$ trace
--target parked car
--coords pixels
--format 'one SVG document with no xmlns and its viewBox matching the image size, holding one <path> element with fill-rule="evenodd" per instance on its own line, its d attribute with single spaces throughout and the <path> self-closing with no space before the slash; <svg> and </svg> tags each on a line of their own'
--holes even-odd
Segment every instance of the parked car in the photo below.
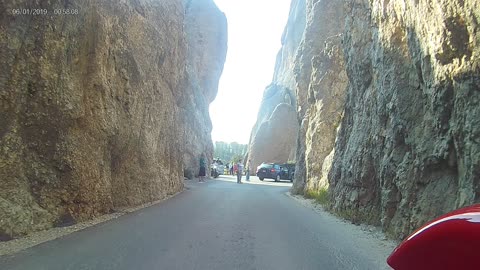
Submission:
<svg viewBox="0 0 480 270">
<path fill-rule="evenodd" d="M 262 181 L 265 179 L 273 179 L 277 182 L 281 180 L 288 180 L 293 181 L 294 171 L 294 165 L 290 164 L 270 163 L 262 163 L 261 165 L 257 167 L 256 176 Z"/>
<path fill-rule="evenodd" d="M 225 167 L 223 163 L 220 159 L 216 159 L 211 165 L 210 167 L 211 169 L 211 176 L 215 178 L 216 178 L 220 175 L 224 174 L 224 171 Z"/>
</svg>

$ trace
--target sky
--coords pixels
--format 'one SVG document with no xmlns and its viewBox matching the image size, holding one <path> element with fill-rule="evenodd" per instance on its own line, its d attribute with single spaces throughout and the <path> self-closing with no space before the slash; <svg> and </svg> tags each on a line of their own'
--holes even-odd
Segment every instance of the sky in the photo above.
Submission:
<svg viewBox="0 0 480 270">
<path fill-rule="evenodd" d="M 251 130 L 255 123 L 264 90 L 272 81 L 276 56 L 281 47 L 281 37 L 287 21 L 291 0 L 214 0 L 217 5 L 226 15 L 228 23 L 228 51 L 223 73 L 220 79 L 217 97 L 210 105 L 210 114 L 213 124 L 212 137 L 213 141 L 237 142 L 243 144 L 248 144 Z"/>
</svg>

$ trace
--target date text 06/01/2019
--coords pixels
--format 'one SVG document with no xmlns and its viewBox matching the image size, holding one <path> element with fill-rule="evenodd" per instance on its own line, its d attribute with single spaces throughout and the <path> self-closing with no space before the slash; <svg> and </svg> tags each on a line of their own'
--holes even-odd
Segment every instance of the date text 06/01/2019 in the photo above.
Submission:
<svg viewBox="0 0 480 270">
<path fill-rule="evenodd" d="M 16 9 L 11 9 L 11 14 L 16 15 L 34 15 L 32 16 L 41 15 L 70 15 L 75 15 L 79 14 L 79 10 L 77 9 L 54 9 L 52 10 L 36 8 L 31 9 L 29 8 L 18 8 Z"/>
</svg>

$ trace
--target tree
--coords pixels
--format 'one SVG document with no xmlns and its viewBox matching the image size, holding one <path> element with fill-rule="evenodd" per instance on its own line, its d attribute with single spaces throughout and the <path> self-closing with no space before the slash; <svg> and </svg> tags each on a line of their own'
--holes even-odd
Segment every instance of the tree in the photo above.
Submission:
<svg viewBox="0 0 480 270">
<path fill-rule="evenodd" d="M 214 158 L 220 158 L 222 161 L 227 162 L 235 161 L 236 162 L 239 160 L 243 160 L 243 156 L 245 155 L 248 146 L 245 144 L 240 144 L 236 142 L 231 143 L 223 142 L 219 141 L 221 142 L 215 142 L 214 146 L 215 144 Z"/>
</svg>

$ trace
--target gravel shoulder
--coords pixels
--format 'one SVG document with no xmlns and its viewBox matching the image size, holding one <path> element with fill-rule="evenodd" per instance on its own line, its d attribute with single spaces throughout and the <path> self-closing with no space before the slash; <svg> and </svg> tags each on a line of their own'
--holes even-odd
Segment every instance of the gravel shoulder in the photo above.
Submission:
<svg viewBox="0 0 480 270">
<path fill-rule="evenodd" d="M 6 255 L 10 255 L 29 248 L 73 233 L 110 220 L 118 218 L 126 214 L 155 205 L 169 199 L 181 193 L 182 192 L 172 195 L 160 200 L 155 201 L 132 207 L 125 207 L 119 208 L 113 213 L 100 216 L 90 220 L 66 227 L 59 227 L 48 229 L 49 230 L 35 232 L 24 237 L 18 238 L 4 242 L 0 242 L 0 256 Z"/>
<path fill-rule="evenodd" d="M 363 224 L 359 225 L 352 224 L 350 221 L 342 219 L 334 215 L 323 208 L 323 206 L 315 202 L 315 200 L 305 198 L 299 195 L 292 195 L 289 191 L 285 194 L 305 207 L 310 208 L 320 215 L 332 226 L 341 228 L 345 231 L 347 231 L 358 240 L 356 243 L 361 250 L 370 251 L 369 255 L 376 254 L 375 260 L 380 264 L 385 264 L 385 269 L 392 269 L 386 264 L 385 260 L 398 245 L 400 242 L 395 241 L 387 238 L 380 228 L 378 227 Z"/>
</svg>

